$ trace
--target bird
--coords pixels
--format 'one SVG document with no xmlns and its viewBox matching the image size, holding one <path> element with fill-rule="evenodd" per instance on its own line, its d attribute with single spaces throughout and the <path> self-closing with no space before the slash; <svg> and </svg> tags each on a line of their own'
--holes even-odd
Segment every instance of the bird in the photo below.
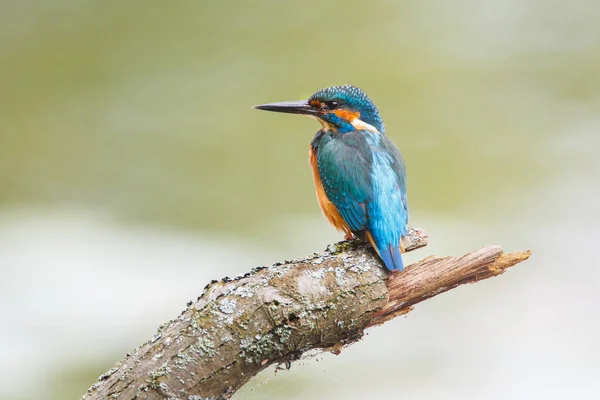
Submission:
<svg viewBox="0 0 600 400">
<path fill-rule="evenodd" d="M 321 125 L 321 129 L 314 135 L 309 147 L 309 164 L 311 168 L 319 205 L 326 219 L 338 230 L 344 233 L 346 241 L 356 237 L 371 244 L 389 271 L 404 271 L 404 265 L 401 253 L 405 252 L 401 238 L 407 235 L 408 212 L 406 185 L 406 166 L 398 147 L 385 133 L 385 127 L 377 107 L 364 91 L 353 85 L 343 85 L 324 88 L 314 93 L 306 100 L 277 102 L 257 105 L 253 108 L 269 111 L 304 115 L 316 119 Z"/>
</svg>

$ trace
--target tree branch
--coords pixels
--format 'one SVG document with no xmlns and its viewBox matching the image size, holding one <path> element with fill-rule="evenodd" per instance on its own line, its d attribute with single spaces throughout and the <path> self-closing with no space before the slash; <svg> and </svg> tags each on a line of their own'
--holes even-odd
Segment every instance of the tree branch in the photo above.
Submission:
<svg viewBox="0 0 600 400">
<path fill-rule="evenodd" d="M 382 323 L 410 311 L 415 304 L 465 283 L 472 283 L 501 274 L 510 267 L 529 258 L 530 250 L 506 254 L 497 246 L 487 246 L 460 257 L 428 257 L 410 266 L 402 273 L 386 273 L 370 247 L 359 242 L 340 242 L 321 253 L 302 259 L 254 269 L 243 276 L 211 282 L 197 300 L 189 303 L 187 309 L 176 319 L 162 325 L 155 336 L 99 378 L 83 398 L 87 400 L 110 399 L 128 400 L 136 398 L 198 400 L 227 398 L 261 370 L 274 363 L 288 364 L 307 350 L 321 348 L 338 354 L 343 346 L 351 344 L 361 338 L 365 329 Z M 409 251 L 427 245 L 427 237 L 423 230 L 411 229 L 404 241 L 405 248 Z"/>
</svg>

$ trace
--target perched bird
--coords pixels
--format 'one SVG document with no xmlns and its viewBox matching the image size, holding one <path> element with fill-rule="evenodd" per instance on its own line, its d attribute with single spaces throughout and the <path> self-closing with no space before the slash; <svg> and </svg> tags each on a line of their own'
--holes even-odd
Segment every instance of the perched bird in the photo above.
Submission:
<svg viewBox="0 0 600 400">
<path fill-rule="evenodd" d="M 319 121 L 323 127 L 315 135 L 310 143 L 309 155 L 318 201 L 324 215 L 335 228 L 345 233 L 347 240 L 353 235 L 370 242 L 388 269 L 403 271 L 404 267 L 401 254 L 404 250 L 401 239 L 406 235 L 408 217 L 405 163 L 396 145 L 385 134 L 385 128 L 376 106 L 362 90 L 350 85 L 327 87 L 314 93 L 308 100 L 281 102 L 258 105 L 254 107 L 261 110 L 306 115 Z"/>
</svg>

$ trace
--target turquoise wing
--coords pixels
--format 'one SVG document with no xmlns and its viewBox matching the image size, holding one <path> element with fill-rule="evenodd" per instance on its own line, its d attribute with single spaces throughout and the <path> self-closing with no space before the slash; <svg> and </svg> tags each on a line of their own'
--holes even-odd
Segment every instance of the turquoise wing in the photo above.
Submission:
<svg viewBox="0 0 600 400">
<path fill-rule="evenodd" d="M 351 132 L 343 135 L 343 141 L 341 138 L 330 140 L 327 136 L 320 141 L 318 152 L 318 169 L 325 192 L 330 201 L 335 205 L 343 219 L 354 233 L 364 231 L 367 226 L 367 201 L 373 197 L 370 173 L 370 166 L 372 162 L 372 156 L 368 148 L 364 148 L 366 142 L 359 132 Z"/>
<path fill-rule="evenodd" d="M 404 269 L 400 252 L 400 238 L 406 235 L 408 212 L 406 194 L 406 174 L 404 162 L 395 144 L 388 138 L 378 133 L 363 131 L 354 131 L 334 137 L 325 134 L 321 139 L 318 148 L 318 169 L 325 192 L 330 201 L 334 204 L 347 224 L 354 233 L 368 233 L 372 236 L 375 247 L 388 269 Z"/>
</svg>

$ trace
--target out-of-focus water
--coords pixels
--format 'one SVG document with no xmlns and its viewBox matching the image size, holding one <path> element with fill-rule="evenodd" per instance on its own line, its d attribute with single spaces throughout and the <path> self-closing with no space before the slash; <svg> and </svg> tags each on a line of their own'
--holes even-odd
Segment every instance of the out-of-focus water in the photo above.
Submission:
<svg viewBox="0 0 600 400">
<path fill-rule="evenodd" d="M 407 258 L 413 260 L 432 254 L 459 254 L 493 242 L 510 250 L 532 248 L 533 259 L 500 278 L 456 290 L 420 305 L 408 317 L 371 330 L 365 339 L 337 356 L 323 355 L 302 362 L 286 372 L 265 371 L 236 395 L 236 399 L 377 398 L 588 398 L 600 390 L 599 256 L 593 251 L 599 238 L 600 118 L 600 6 L 593 2 L 492 1 L 418 2 L 276 2 L 134 2 L 61 0 L 49 3 L 0 1 L 0 317 L 5 328 L 0 331 L 0 396 L 12 399 L 75 399 L 103 372 L 196 296 L 210 279 L 247 271 L 250 267 L 319 250 L 340 237 L 319 214 L 306 157 L 308 143 L 319 125 L 305 118 L 252 111 L 252 104 L 304 98 L 325 85 L 352 83 L 365 89 L 379 106 L 389 134 L 402 150 L 408 166 L 411 224 L 427 229 L 432 244 Z"/>
</svg>

